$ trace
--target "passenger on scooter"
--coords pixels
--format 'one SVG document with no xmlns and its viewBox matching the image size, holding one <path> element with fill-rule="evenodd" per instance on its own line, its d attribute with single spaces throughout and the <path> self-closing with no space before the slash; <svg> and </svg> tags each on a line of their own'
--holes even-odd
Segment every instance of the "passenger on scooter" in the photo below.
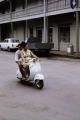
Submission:
<svg viewBox="0 0 80 120">
<path fill-rule="evenodd" d="M 28 79 L 30 74 L 29 66 L 30 60 L 33 60 L 31 59 L 35 60 L 40 59 L 30 50 L 29 49 L 27 43 L 23 42 L 21 45 L 22 48 L 21 53 L 21 65 L 22 63 L 24 70 L 25 68 L 25 72 L 24 73 L 26 77 L 24 78 L 27 79 Z M 26 72 L 27 70 L 27 74 L 26 76 Z"/>
<path fill-rule="evenodd" d="M 17 45 L 18 49 L 15 53 L 15 61 L 17 64 L 22 75 L 22 79 L 26 77 L 24 73 L 25 72 L 23 68 L 23 66 L 21 62 L 21 51 L 22 49 L 21 44 L 23 43 L 19 44 L 18 43 L 18 47 Z"/>
</svg>

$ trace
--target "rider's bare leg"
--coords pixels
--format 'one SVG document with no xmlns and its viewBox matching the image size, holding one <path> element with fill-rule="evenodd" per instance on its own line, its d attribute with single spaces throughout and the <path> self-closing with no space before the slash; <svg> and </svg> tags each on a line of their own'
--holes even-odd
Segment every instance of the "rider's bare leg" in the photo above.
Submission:
<svg viewBox="0 0 80 120">
<path fill-rule="evenodd" d="M 22 79 L 26 79 L 25 69 L 24 69 L 22 65 L 19 65 L 19 69 L 22 75 Z"/>
<path fill-rule="evenodd" d="M 30 74 L 29 65 L 26 65 L 24 69 L 26 70 L 24 71 L 27 79 L 29 78 Z"/>
</svg>

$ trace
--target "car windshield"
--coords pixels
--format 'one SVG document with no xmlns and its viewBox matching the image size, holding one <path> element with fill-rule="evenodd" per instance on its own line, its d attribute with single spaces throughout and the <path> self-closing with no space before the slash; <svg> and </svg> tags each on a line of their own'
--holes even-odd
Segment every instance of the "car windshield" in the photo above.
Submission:
<svg viewBox="0 0 80 120">
<path fill-rule="evenodd" d="M 17 42 L 18 44 L 19 40 L 12 40 L 13 43 Z"/>
</svg>

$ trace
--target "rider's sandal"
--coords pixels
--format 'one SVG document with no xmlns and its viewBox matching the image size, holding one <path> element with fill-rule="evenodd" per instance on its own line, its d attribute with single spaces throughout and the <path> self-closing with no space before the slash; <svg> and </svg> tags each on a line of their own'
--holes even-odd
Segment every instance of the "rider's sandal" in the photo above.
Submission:
<svg viewBox="0 0 80 120">
<path fill-rule="evenodd" d="M 27 74 L 26 79 L 26 81 L 29 81 L 29 76 Z"/>
<path fill-rule="evenodd" d="M 25 81 L 27 79 L 24 77 L 22 77 L 22 80 Z"/>
</svg>

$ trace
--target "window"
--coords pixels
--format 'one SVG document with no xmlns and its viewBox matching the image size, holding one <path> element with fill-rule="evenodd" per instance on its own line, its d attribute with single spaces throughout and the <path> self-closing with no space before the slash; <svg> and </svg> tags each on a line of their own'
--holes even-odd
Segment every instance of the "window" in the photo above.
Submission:
<svg viewBox="0 0 80 120">
<path fill-rule="evenodd" d="M 4 40 L 4 42 L 8 43 L 8 40 Z"/>
<path fill-rule="evenodd" d="M 59 29 L 59 41 L 68 42 L 70 42 L 70 27 L 68 26 L 60 26 Z"/>
<path fill-rule="evenodd" d="M 19 40 L 12 40 L 12 43 L 16 43 L 17 42 L 18 44 Z"/>
</svg>

